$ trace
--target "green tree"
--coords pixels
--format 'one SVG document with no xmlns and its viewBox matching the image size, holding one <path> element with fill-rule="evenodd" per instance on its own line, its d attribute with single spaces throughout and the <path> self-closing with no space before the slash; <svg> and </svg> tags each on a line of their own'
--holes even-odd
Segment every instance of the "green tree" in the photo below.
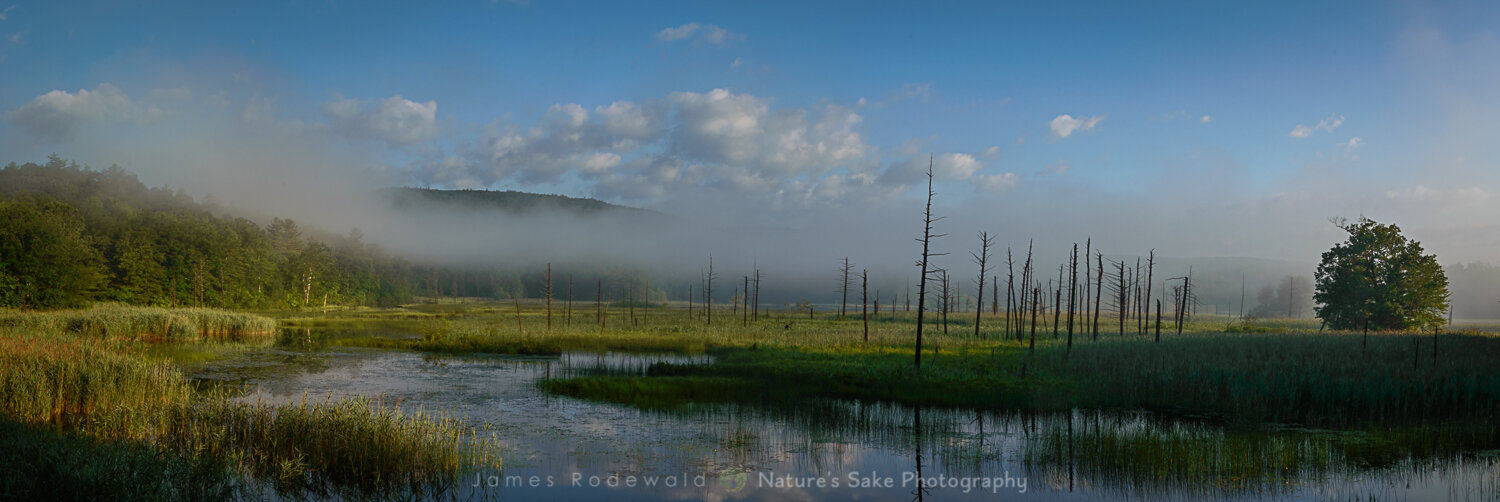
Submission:
<svg viewBox="0 0 1500 502">
<path fill-rule="evenodd" d="M 1350 223 L 1340 218 L 1332 221 L 1349 234 L 1349 239 L 1324 253 L 1315 275 L 1315 297 L 1317 316 L 1333 329 L 1366 329 L 1403 330 L 1440 324 L 1448 307 L 1447 279 L 1435 256 L 1424 254 L 1420 243 L 1406 239 L 1395 225 L 1380 224 L 1362 216 L 1358 221 Z"/>
<path fill-rule="evenodd" d="M 27 308 L 75 307 L 85 304 L 103 282 L 105 271 L 102 258 L 84 233 L 84 224 L 74 207 L 52 200 L 20 200 L 0 201 L 0 244 L 0 306 Z"/>
</svg>

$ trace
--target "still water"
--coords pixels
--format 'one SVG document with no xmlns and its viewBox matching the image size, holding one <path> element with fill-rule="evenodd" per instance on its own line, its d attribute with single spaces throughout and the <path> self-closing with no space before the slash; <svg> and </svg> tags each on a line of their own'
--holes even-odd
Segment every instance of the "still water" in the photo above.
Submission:
<svg viewBox="0 0 1500 502">
<path fill-rule="evenodd" d="M 793 409 L 727 405 L 662 413 L 550 395 L 535 389 L 537 379 L 610 371 L 637 372 L 656 362 L 709 362 L 708 356 L 570 353 L 557 357 L 487 356 L 440 356 L 407 352 L 340 348 L 293 349 L 280 346 L 194 368 L 195 377 L 244 385 L 246 400 L 272 402 L 359 395 L 400 403 L 401 408 L 460 417 L 503 442 L 503 470 L 470 473 L 442 496 L 459 499 L 560 500 L 1056 500 L 1500 500 L 1500 464 L 1492 452 L 1471 452 L 1435 458 L 1413 458 L 1403 454 L 1353 455 L 1325 432 L 1301 431 L 1241 433 L 1201 424 L 1156 419 L 1141 413 L 1080 411 L 1042 415 L 943 409 L 916 409 L 891 405 L 844 402 L 813 403 Z"/>
</svg>

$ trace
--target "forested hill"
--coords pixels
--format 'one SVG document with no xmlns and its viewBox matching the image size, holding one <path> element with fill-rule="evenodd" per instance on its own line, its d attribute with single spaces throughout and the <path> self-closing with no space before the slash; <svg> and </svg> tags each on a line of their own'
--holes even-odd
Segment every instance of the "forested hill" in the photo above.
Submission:
<svg viewBox="0 0 1500 502">
<path fill-rule="evenodd" d="M 144 186 L 135 175 L 117 167 L 97 171 L 54 157 L 44 164 L 9 164 L 0 169 L 0 308 L 41 309 L 80 306 L 91 302 L 113 301 L 144 305 L 244 308 L 296 308 L 329 305 L 393 305 L 418 297 L 487 297 L 534 296 L 543 288 L 541 275 L 535 271 L 508 269 L 500 265 L 468 268 L 410 262 L 363 241 L 358 229 L 343 235 L 309 231 L 311 238 L 291 218 L 260 223 L 227 214 L 182 192 Z M 630 272 L 621 268 L 607 270 L 576 267 L 567 271 L 586 281 Z"/>
<path fill-rule="evenodd" d="M 612 204 L 595 199 L 512 191 L 466 190 L 445 190 L 422 188 L 390 188 L 382 191 L 382 195 L 397 208 L 410 210 L 439 209 L 474 211 L 499 210 L 516 214 L 555 213 L 560 212 L 578 215 L 618 214 L 641 219 L 666 218 L 662 213 Z"/>
</svg>

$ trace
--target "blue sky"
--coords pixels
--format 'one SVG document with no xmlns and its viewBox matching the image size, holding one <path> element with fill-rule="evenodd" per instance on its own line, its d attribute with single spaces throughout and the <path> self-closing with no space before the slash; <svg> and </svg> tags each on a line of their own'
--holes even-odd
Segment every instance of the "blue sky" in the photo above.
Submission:
<svg viewBox="0 0 1500 502">
<path fill-rule="evenodd" d="M 1280 255 L 1282 244 L 1266 242 L 1265 232 L 1289 232 L 1297 253 L 1326 246 L 1328 215 L 1364 213 L 1423 229 L 1467 259 L 1489 259 L 1469 217 L 1497 215 L 1495 86 L 1500 83 L 1500 5 L 1489 2 L 1179 2 L 944 2 L 939 4 L 882 2 L 450 2 L 437 5 L 335 2 L 154 2 L 144 6 L 113 2 L 0 2 L 0 149 L 5 161 L 38 161 L 51 152 L 94 165 L 122 164 L 151 181 L 196 187 L 226 198 L 248 178 L 220 171 L 262 169 L 225 160 L 224 152 L 279 152 L 262 163 L 340 165 L 326 176 L 356 176 L 396 184 L 557 192 L 728 220 L 751 214 L 782 222 L 791 214 L 898 214 L 921 194 L 916 171 L 934 154 L 945 205 L 955 211 L 1021 213 L 1055 200 L 1073 201 L 1054 221 L 1012 226 L 1032 235 L 1058 224 L 1091 236 L 1123 221 L 1150 220 L 1165 228 L 1233 227 L 1188 249 L 1205 254 Z M 1100 211 L 1119 220 L 1095 222 Z"/>
</svg>

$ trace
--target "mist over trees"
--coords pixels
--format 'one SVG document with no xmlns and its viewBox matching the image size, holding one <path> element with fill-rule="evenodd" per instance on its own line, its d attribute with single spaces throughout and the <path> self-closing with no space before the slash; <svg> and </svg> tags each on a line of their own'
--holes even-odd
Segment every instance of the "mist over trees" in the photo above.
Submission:
<svg viewBox="0 0 1500 502">
<path fill-rule="evenodd" d="M 1313 284 L 1310 277 L 1289 275 L 1274 283 L 1264 286 L 1254 296 L 1255 306 L 1247 312 L 1248 318 L 1297 318 L 1308 317 L 1313 311 Z"/>
<path fill-rule="evenodd" d="M 421 297 L 540 297 L 546 284 L 543 271 L 472 267 L 462 268 L 413 263 L 364 241 L 358 228 L 339 236 L 302 228 L 292 219 L 273 218 L 265 227 L 245 218 L 220 215 L 214 204 L 197 202 L 183 192 L 145 186 L 132 174 L 118 167 L 94 171 L 53 156 L 44 164 L 7 164 L 0 173 L 0 280 L 0 307 L 35 309 L 73 307 L 96 301 L 114 301 L 140 305 L 248 308 L 296 308 L 329 305 L 396 305 Z M 573 267 L 567 271 L 586 281 L 603 280 L 611 295 L 622 297 L 632 271 L 622 266 Z M 659 301 L 668 293 L 657 291 L 646 295 Z M 651 291 L 649 285 L 637 284 L 644 291 Z"/>
</svg>

